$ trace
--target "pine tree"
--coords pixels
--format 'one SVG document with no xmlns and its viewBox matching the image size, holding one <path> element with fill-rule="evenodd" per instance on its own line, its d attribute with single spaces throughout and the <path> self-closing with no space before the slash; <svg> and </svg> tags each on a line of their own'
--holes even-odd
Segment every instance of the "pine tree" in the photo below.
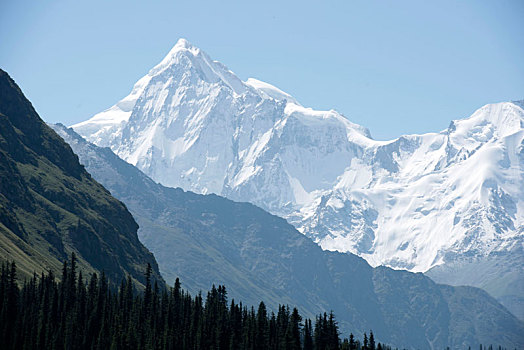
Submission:
<svg viewBox="0 0 524 350">
<path fill-rule="evenodd" d="M 369 342 L 369 350 L 376 350 L 375 342 L 373 333 L 370 329 Z"/>
<path fill-rule="evenodd" d="M 339 339 L 338 324 L 335 319 L 335 317 L 333 311 L 331 311 L 329 315 L 329 319 L 328 319 L 326 335 L 327 337 L 327 345 L 328 349 L 338 349 L 339 345 Z"/>
<path fill-rule="evenodd" d="M 269 327 L 267 317 L 267 312 L 265 304 L 262 302 L 260 302 L 257 313 L 256 328 L 256 335 L 254 347 L 255 349 L 266 350 L 269 346 Z"/>
<path fill-rule="evenodd" d="M 306 350 L 313 350 L 313 342 L 312 329 L 311 320 L 307 319 L 304 324 L 304 344 L 303 349 Z"/>
<path fill-rule="evenodd" d="M 354 336 L 351 332 L 350 334 L 349 341 L 349 349 L 352 350 L 356 350 L 357 348 L 355 341 Z"/>
<path fill-rule="evenodd" d="M 301 317 L 296 308 L 294 308 L 289 318 L 288 326 L 287 327 L 285 336 L 286 340 L 286 349 L 295 350 L 301 350 L 300 330 L 301 326 L 300 327 Z"/>
</svg>

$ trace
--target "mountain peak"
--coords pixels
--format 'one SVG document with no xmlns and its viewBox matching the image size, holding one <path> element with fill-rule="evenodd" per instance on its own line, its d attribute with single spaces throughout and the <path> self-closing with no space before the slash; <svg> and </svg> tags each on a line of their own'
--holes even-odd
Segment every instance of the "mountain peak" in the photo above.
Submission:
<svg viewBox="0 0 524 350">
<path fill-rule="evenodd" d="M 177 61 L 176 57 L 181 53 L 189 53 L 193 56 L 199 55 L 202 51 L 197 47 L 192 44 L 187 40 L 183 38 L 180 38 L 160 63 L 155 67 L 154 67 L 152 71 L 157 71 L 168 66 Z"/>
<path fill-rule="evenodd" d="M 180 38 L 175 45 L 175 47 L 189 48 L 194 46 L 188 41 L 188 40 L 184 38 Z"/>
<path fill-rule="evenodd" d="M 188 50 L 196 53 L 201 50 L 195 46 L 186 39 L 184 38 L 180 38 L 170 51 L 170 54 L 178 52 L 184 50 Z"/>
<path fill-rule="evenodd" d="M 518 103 L 512 102 L 503 102 L 499 103 L 488 104 L 475 111 L 470 117 L 463 119 L 454 121 L 455 130 L 453 130 L 457 137 L 484 142 L 494 137 L 499 138 L 505 137 L 516 133 L 520 131 L 524 128 L 524 114 L 521 107 Z"/>
<path fill-rule="evenodd" d="M 519 148 L 524 111 L 515 104 L 503 103 L 485 106 L 468 119 L 455 121 L 447 133 L 432 133 L 402 137 L 389 141 L 372 141 L 369 131 L 332 110 L 317 110 L 299 105 L 291 95 L 270 84 L 251 78 L 243 82 L 230 70 L 184 40 L 180 40 L 171 51 L 175 53 L 135 85 L 134 92 L 109 110 L 73 127 L 78 133 L 99 146 L 108 146 L 121 157 L 164 185 L 202 193 L 216 193 L 238 201 L 248 201 L 284 217 L 328 250 L 352 251 L 361 254 L 373 263 L 424 271 L 444 260 L 444 254 L 455 249 L 474 254 L 479 250 L 488 253 L 505 244 L 506 236 L 496 235 L 504 229 L 513 238 L 523 223 L 520 209 L 514 214 L 500 214 L 501 205 L 492 205 L 486 199 L 484 181 L 496 178 L 502 191 L 492 193 L 509 208 L 521 208 L 522 198 L 520 182 Z M 480 212 L 494 225 L 489 233 L 475 216 Z M 468 245 L 473 231 L 485 234 L 476 246 Z M 498 239 L 496 243 L 488 243 L 489 234 Z M 506 218 L 499 229 L 497 216 Z M 480 166 L 483 170 L 482 176 L 472 177 L 468 174 L 479 174 Z M 505 168 L 489 165 L 501 163 Z M 446 201 L 446 207 L 440 206 L 440 201 Z M 519 169 L 518 173 L 505 169 Z M 515 135 L 511 140 L 505 137 Z"/>
</svg>

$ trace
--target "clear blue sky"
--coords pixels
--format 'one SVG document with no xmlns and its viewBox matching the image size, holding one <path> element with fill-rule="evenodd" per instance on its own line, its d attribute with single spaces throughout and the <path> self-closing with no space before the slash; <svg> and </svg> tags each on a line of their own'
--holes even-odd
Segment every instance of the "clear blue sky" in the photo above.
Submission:
<svg viewBox="0 0 524 350">
<path fill-rule="evenodd" d="M 226 65 L 242 79 L 253 77 L 269 82 L 296 97 L 303 105 L 321 109 L 336 109 L 353 121 L 368 127 L 375 139 L 390 139 L 404 134 L 437 131 L 446 128 L 451 120 L 466 117 L 483 104 L 524 98 L 524 1 L 268 1 L 66 1 L 0 0 L 0 67 L 8 72 L 22 88 L 45 121 L 71 124 L 81 121 L 110 106 L 129 93 L 135 81 L 161 60 L 181 36 Z"/>
</svg>

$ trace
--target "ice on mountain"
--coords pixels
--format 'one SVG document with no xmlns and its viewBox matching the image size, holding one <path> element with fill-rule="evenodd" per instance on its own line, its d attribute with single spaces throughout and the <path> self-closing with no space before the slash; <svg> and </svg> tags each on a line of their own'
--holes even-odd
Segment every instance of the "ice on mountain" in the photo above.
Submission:
<svg viewBox="0 0 524 350">
<path fill-rule="evenodd" d="M 290 95 L 274 86 L 252 78 L 243 82 L 225 66 L 182 38 L 161 62 L 135 84 L 131 93 L 114 106 L 72 127 L 89 141 L 106 146 L 162 184 L 202 193 L 216 193 L 238 201 L 249 201 L 285 218 L 325 249 L 354 252 L 375 266 L 383 264 L 415 271 L 425 271 L 458 255 L 489 254 L 513 245 L 524 223 L 524 111 L 521 104 L 509 102 L 485 105 L 468 118 L 452 121 L 448 130 L 420 135 L 406 135 L 390 141 L 374 141 L 367 129 L 350 121 L 335 110 L 319 111 L 303 106 Z"/>
</svg>

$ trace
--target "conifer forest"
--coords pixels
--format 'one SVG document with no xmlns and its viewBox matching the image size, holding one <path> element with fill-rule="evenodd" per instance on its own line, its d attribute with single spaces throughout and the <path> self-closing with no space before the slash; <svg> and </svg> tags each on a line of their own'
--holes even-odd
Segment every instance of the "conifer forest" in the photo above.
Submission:
<svg viewBox="0 0 524 350">
<path fill-rule="evenodd" d="M 98 276 L 95 272 L 88 278 L 84 278 L 73 255 L 70 261 L 63 264 L 62 274 L 59 278 L 51 272 L 37 276 L 23 282 L 18 281 L 16 264 L 12 262 L 2 262 L 0 274 L 0 349 L 206 349 L 314 349 L 391 350 L 390 346 L 376 342 L 372 331 L 357 340 L 352 334 L 342 339 L 333 313 L 320 314 L 314 320 L 304 319 L 296 308 L 280 305 L 276 314 L 268 310 L 262 301 L 257 308 L 228 300 L 226 287 L 214 285 L 204 298 L 201 293 L 193 297 L 182 289 L 178 279 L 172 288 L 160 288 L 157 282 L 152 282 L 150 265 L 146 271 L 146 286 L 139 291 L 130 277 L 122 281 L 119 287 L 112 287 L 105 274 Z M 487 348 L 480 345 L 480 349 L 494 349 L 491 345 Z"/>
</svg>

